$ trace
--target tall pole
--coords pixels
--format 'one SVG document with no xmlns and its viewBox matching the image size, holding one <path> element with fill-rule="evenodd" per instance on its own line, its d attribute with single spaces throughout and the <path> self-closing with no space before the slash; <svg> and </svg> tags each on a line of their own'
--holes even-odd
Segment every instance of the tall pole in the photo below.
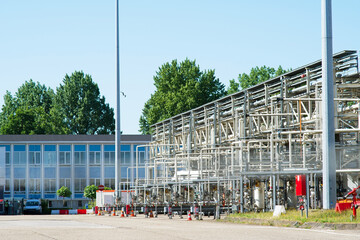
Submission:
<svg viewBox="0 0 360 240">
<path fill-rule="evenodd" d="M 323 209 L 330 209 L 335 207 L 336 199 L 336 172 L 335 141 L 334 118 L 334 95 L 333 72 L 332 38 L 332 19 L 331 0 L 322 0 L 322 43 L 322 114 L 323 132 L 322 136 L 323 156 Z"/>
<path fill-rule="evenodd" d="M 121 172 L 120 156 L 121 147 L 120 149 L 121 140 L 120 117 L 120 70 L 119 47 L 119 0 L 116 0 L 116 112 L 115 121 L 116 125 L 115 132 L 115 191 L 116 197 L 120 197 L 121 183 Z"/>
</svg>

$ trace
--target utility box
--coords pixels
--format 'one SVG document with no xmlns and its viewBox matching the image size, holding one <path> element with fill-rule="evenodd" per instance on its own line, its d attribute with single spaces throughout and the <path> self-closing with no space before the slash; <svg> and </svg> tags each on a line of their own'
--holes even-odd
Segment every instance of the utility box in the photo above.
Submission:
<svg viewBox="0 0 360 240">
<path fill-rule="evenodd" d="M 306 175 L 296 175 L 295 179 L 296 189 L 296 196 L 305 196 L 306 194 Z"/>
<path fill-rule="evenodd" d="M 96 193 L 96 206 L 99 207 L 114 207 L 116 203 L 115 192 L 114 190 L 102 190 L 104 191 L 97 190 Z"/>
</svg>

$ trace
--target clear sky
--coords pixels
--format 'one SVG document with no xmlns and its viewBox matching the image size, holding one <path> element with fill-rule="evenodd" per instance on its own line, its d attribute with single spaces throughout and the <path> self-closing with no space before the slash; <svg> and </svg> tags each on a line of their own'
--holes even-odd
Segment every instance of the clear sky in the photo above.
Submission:
<svg viewBox="0 0 360 240">
<path fill-rule="evenodd" d="M 243 0 L 184 0 L 180 1 L 162 0 L 120 0 L 120 29 L 121 87 L 127 98 L 121 97 L 121 128 L 125 134 L 138 133 L 138 121 L 144 104 L 154 91 L 153 77 L 161 65 L 174 59 L 181 61 L 186 58 L 195 59 L 202 70 L 215 69 L 217 77 L 226 85 L 240 73 L 247 72 L 253 67 L 263 65 L 274 67 L 281 65 L 285 68 L 296 68 L 321 58 L 321 0 L 259 0 L 255 1 Z M 7 90 L 13 94 L 27 80 L 32 79 L 54 89 L 59 86 L 65 75 L 79 69 L 92 76 L 111 107 L 115 107 L 115 0 L 0 0 L 0 104 L 3 105 L 3 96 Z M 360 46 L 359 15 L 360 0 L 333 0 L 333 40 L 334 52 L 345 50 L 358 50 Z"/>
</svg>

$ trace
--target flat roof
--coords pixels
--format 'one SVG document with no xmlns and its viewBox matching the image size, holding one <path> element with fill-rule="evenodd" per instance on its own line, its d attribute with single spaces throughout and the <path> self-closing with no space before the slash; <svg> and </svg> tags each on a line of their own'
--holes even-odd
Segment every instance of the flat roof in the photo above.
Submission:
<svg viewBox="0 0 360 240">
<path fill-rule="evenodd" d="M 41 142 L 45 141 L 54 142 L 115 142 L 115 135 L 0 135 L 0 142 Z M 151 142 L 151 135 L 129 135 L 123 134 L 125 135 L 121 135 L 121 141 L 128 142 Z"/>
</svg>

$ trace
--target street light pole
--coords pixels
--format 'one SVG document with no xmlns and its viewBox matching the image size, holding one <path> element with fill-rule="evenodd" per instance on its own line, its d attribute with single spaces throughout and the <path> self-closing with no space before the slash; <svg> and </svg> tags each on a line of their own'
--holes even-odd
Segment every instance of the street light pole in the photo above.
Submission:
<svg viewBox="0 0 360 240">
<path fill-rule="evenodd" d="M 119 0 L 116 0 L 116 108 L 115 121 L 116 125 L 115 130 L 115 193 L 117 198 L 120 197 L 121 183 L 121 168 L 120 156 L 121 147 L 120 149 L 121 140 L 120 117 L 120 70 L 119 47 Z"/>
<path fill-rule="evenodd" d="M 323 159 L 323 209 L 331 209 L 335 207 L 336 199 L 336 167 L 335 144 L 334 115 L 334 95 L 333 72 L 332 27 L 332 19 L 331 0 L 322 0 L 321 4 L 322 20 L 322 94 L 322 112 L 323 120 L 322 118 L 323 128 L 322 140 L 323 152 L 322 151 Z"/>
</svg>

